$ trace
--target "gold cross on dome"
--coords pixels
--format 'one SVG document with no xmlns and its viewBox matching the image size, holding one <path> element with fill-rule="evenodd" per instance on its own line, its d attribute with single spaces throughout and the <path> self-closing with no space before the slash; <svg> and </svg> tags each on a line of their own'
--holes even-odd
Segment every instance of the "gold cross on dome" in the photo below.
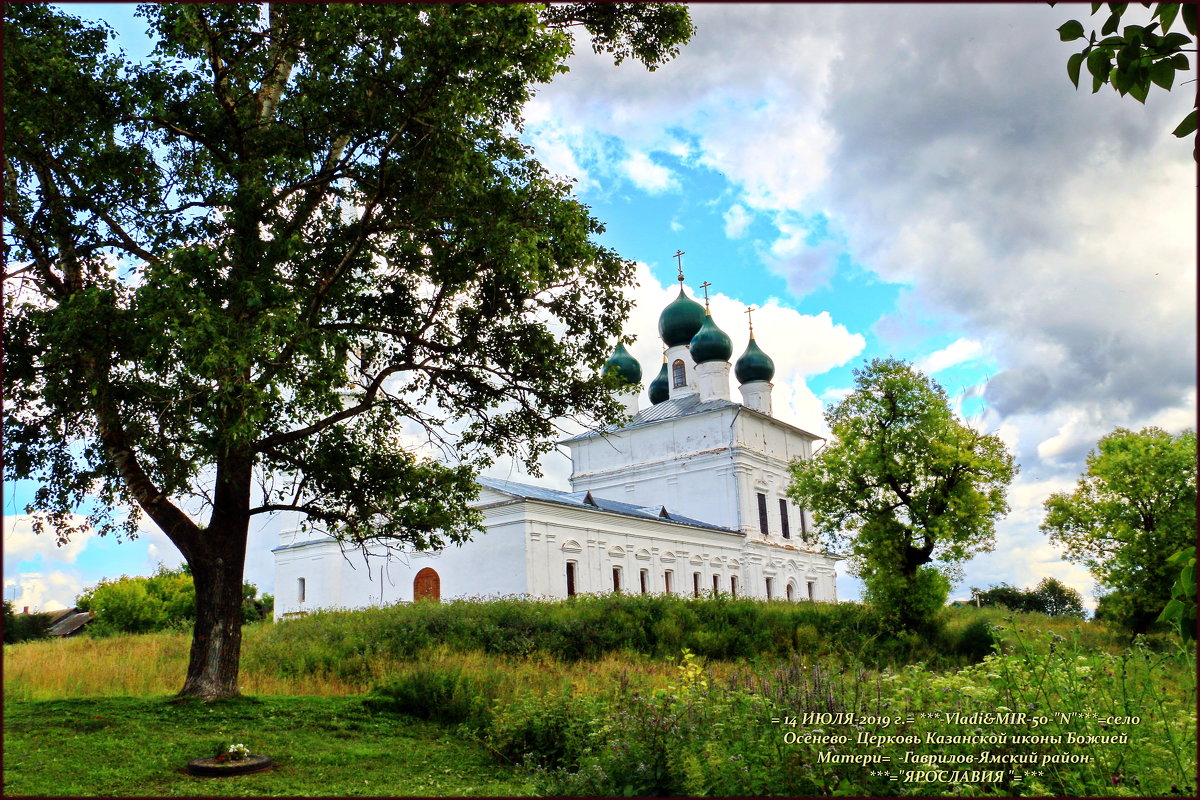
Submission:
<svg viewBox="0 0 1200 800">
<path fill-rule="evenodd" d="M 681 257 L 685 254 L 683 250 L 679 250 L 673 255 L 677 258 L 678 274 L 678 280 L 682 283 L 684 280 L 684 275 L 682 269 L 682 264 Z"/>
<path fill-rule="evenodd" d="M 709 304 L 708 289 L 712 284 L 706 281 L 699 286 L 703 290 L 705 298 L 705 305 L 707 311 Z"/>
<path fill-rule="evenodd" d="M 750 338 L 754 337 L 753 329 L 752 316 L 752 312 L 756 310 L 753 305 L 748 306 L 744 313 L 746 313 L 748 317 L 749 326 L 750 334 Z"/>
</svg>

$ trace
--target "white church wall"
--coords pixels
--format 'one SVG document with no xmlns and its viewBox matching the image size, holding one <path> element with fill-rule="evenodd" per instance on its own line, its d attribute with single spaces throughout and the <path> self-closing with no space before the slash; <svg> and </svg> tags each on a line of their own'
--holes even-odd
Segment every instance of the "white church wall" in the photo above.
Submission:
<svg viewBox="0 0 1200 800">
<path fill-rule="evenodd" d="M 714 576 L 720 592 L 731 593 L 730 577 L 738 577 L 738 596 L 766 598 L 766 577 L 773 577 L 776 597 L 783 597 L 781 575 L 786 565 L 796 574 L 804 565 L 828 562 L 831 575 L 833 562 L 824 556 L 794 547 L 746 542 L 743 536 L 688 526 L 535 502 L 521 503 L 528 537 L 530 593 L 538 596 L 567 597 L 566 563 L 575 563 L 575 589 L 578 594 L 613 592 L 613 567 L 621 569 L 622 592 L 641 593 L 640 572 L 646 569 L 647 594 L 667 593 L 665 572 L 672 572 L 671 595 L 693 596 L 697 572 L 702 596 L 712 593 Z M 830 590 L 823 583 L 816 591 L 816 600 L 832 600 Z"/>
<path fill-rule="evenodd" d="M 735 418 L 731 426 L 735 480 L 738 490 L 738 529 L 752 536 L 762 536 L 758 494 L 763 494 L 766 500 L 767 539 L 803 541 L 803 534 L 809 520 L 801 518 L 802 510 L 786 494 L 791 481 L 790 466 L 794 460 L 810 458 L 815 437 L 771 418 L 744 409 Z M 786 506 L 789 537 L 784 537 L 780 500 Z"/>
<path fill-rule="evenodd" d="M 400 552 L 387 555 L 381 547 L 369 548 L 367 559 L 358 549 L 348 548 L 344 555 L 336 542 L 327 538 L 300 537 L 301 546 L 276 551 L 276 585 L 275 620 L 293 612 L 308 612 L 321 608 L 358 608 L 413 601 L 415 575 L 427 566 L 437 571 L 442 600 L 462 598 L 526 594 L 527 588 L 524 522 L 506 508 L 484 511 L 487 532 L 460 546 L 452 545 L 438 552 Z M 294 532 L 284 532 L 282 545 L 295 544 Z M 300 600 L 299 580 L 304 580 L 304 601 Z"/>
<path fill-rule="evenodd" d="M 737 488 L 731 479 L 730 424 L 735 408 L 720 412 L 692 415 L 589 438 L 570 443 L 574 468 L 571 480 L 572 491 L 591 491 L 598 496 L 646 507 L 664 506 L 680 514 L 712 524 L 736 529 L 738 525 L 738 507 Z"/>
</svg>

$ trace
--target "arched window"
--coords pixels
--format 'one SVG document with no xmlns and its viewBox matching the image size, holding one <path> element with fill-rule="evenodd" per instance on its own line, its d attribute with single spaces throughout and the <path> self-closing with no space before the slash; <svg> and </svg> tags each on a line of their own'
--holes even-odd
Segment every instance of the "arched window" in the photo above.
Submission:
<svg viewBox="0 0 1200 800">
<path fill-rule="evenodd" d="M 677 358 L 672 365 L 672 382 L 673 388 L 679 388 L 686 385 L 686 381 L 685 366 L 683 360 Z"/>
<path fill-rule="evenodd" d="M 413 586 L 413 601 L 428 600 L 440 603 L 440 577 L 434 569 L 427 567 L 420 570 L 415 576 Z"/>
</svg>

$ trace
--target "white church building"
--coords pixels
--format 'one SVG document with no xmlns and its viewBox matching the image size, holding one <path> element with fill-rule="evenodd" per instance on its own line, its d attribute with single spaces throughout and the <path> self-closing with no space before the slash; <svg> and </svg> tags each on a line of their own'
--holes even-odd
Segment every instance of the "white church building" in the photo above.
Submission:
<svg viewBox="0 0 1200 800">
<path fill-rule="evenodd" d="M 766 599 L 836 601 L 835 559 L 809 539 L 810 519 L 786 494 L 790 462 L 811 457 L 817 436 L 774 418 L 771 401 L 773 362 L 757 345 L 751 328 L 748 349 L 731 365 L 732 343 L 704 307 L 685 295 L 681 272 L 679 296 L 662 312 L 658 323 L 666 354 L 659 374 L 649 385 L 650 408 L 638 409 L 642 368 L 620 343 L 605 365 L 629 386 L 621 395 L 630 421 L 564 440 L 572 462 L 569 492 L 481 476 L 477 504 L 487 532 L 464 544 L 435 552 L 375 553 L 369 558 L 317 532 L 284 531 L 274 551 L 276 619 L 321 608 L 351 608 L 427 599 L 482 598 L 501 594 L 561 598 L 583 593 L 668 593 L 691 597 L 715 593 Z M 739 384 L 741 403 L 730 399 L 731 369 Z"/>
</svg>

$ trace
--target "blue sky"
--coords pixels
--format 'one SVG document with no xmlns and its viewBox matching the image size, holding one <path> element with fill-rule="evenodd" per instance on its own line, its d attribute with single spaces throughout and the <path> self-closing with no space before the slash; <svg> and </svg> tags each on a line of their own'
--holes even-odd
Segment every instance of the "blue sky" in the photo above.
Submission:
<svg viewBox="0 0 1200 800">
<path fill-rule="evenodd" d="M 853 386 L 852 369 L 877 356 L 912 360 L 939 381 L 974 425 L 1000 435 L 1015 453 L 1022 470 L 1010 493 L 1011 514 L 997 527 L 997 549 L 970 562 L 955 594 L 1000 581 L 1027 587 L 1049 574 L 1092 595 L 1092 583 L 1083 568 L 1064 562 L 1037 529 L 1045 496 L 1074 484 L 1089 448 L 1112 428 L 1156 424 L 1173 431 L 1195 424 L 1195 168 L 1189 146 L 1168 134 L 1189 108 L 1190 83 L 1169 94 L 1154 89 L 1144 107 L 1107 89 L 1096 95 L 1073 89 L 1064 70 L 1073 46 L 1059 42 L 1055 29 L 1087 6 L 703 4 L 692 8 L 697 35 L 675 61 L 650 74 L 634 62 L 617 67 L 581 46 L 567 74 L 541 90 L 527 108 L 524 136 L 551 171 L 576 180 L 577 194 L 608 227 L 602 241 L 640 264 L 636 309 L 627 327 L 648 382 L 658 370 L 657 314 L 675 291 L 675 250 L 683 250 L 688 291 L 712 283 L 714 320 L 733 337 L 736 354 L 746 344 L 745 306 L 754 305 L 757 340 L 779 367 L 774 396 L 778 416 L 823 434 L 822 407 Z M 5 494 L 5 592 L 48 607 L 71 603 L 74 592 L 105 575 L 149 572 L 158 560 L 177 564 L 178 554 L 154 531 L 125 544 L 91 538 L 67 552 L 30 536 L 20 510 L 30 486 L 22 484 Z M 129 6 L 78 4 L 70 12 L 110 22 L 130 54 L 145 54 L 144 26 Z M 246 577 L 269 589 L 272 526 L 253 534 Z M 543 481 L 563 488 L 568 469 L 562 456 L 549 456 Z M 842 598 L 858 597 L 858 582 L 843 576 L 838 585 Z"/>
</svg>

